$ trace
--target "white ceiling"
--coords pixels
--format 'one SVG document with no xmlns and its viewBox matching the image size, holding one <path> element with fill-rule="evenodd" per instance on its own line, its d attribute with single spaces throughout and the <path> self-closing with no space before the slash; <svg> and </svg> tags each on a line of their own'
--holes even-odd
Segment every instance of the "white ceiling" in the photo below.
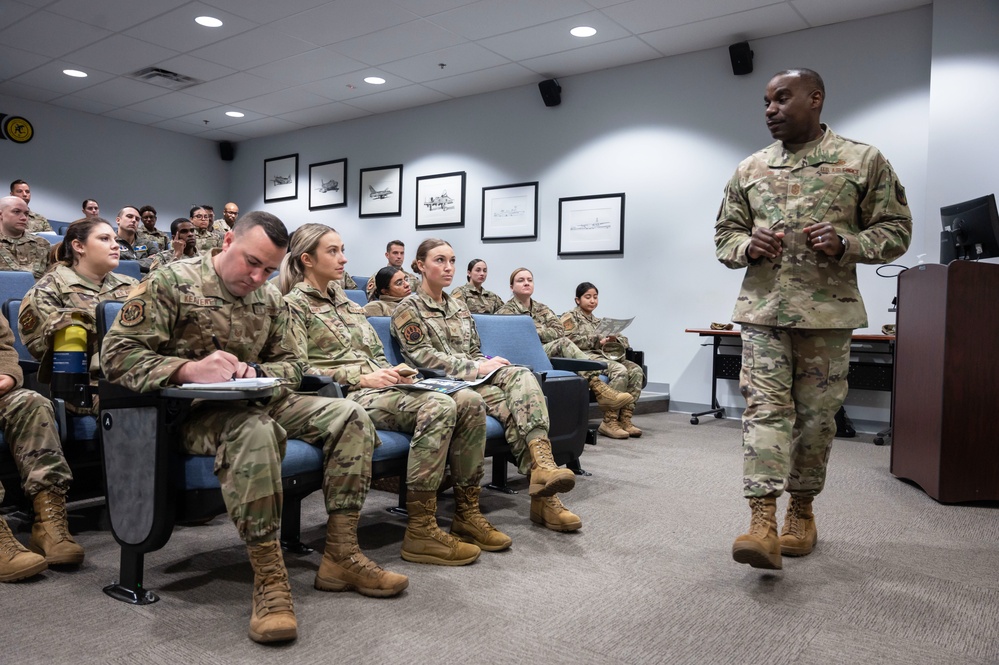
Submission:
<svg viewBox="0 0 999 665">
<path fill-rule="evenodd" d="M 0 93 L 215 140 L 237 141 L 557 78 L 854 19 L 929 5 L 927 0 L 319 0 L 0 0 L 0 16 L 7 27 L 0 31 Z M 122 76 L 151 65 L 205 81 L 179 92 Z M 577 25 L 593 26 L 598 34 L 585 40 L 570 36 L 568 30 Z M 204 28 L 193 21 L 202 14 L 217 17 L 225 23 L 219 28 Z M 70 78 L 61 72 L 70 67 L 88 72 L 88 78 Z M 383 77 L 387 83 L 376 87 L 361 80 L 371 74 Z M 246 115 L 238 120 L 223 115 L 233 109 Z"/>
</svg>

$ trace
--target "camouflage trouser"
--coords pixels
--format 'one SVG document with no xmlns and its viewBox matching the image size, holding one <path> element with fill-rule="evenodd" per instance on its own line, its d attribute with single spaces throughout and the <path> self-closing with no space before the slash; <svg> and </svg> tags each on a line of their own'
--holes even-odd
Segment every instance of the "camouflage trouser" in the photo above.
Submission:
<svg viewBox="0 0 999 665">
<path fill-rule="evenodd" d="M 201 403 L 196 405 L 183 427 L 184 446 L 189 453 L 215 455 L 215 472 L 220 482 L 227 509 L 242 539 L 247 542 L 265 539 L 279 529 L 283 499 L 281 476 L 281 464 L 288 438 L 299 439 L 324 449 L 324 490 L 326 510 L 360 510 L 370 484 L 372 452 L 377 440 L 374 426 L 360 406 L 348 400 L 290 394 L 274 398 L 267 406 L 249 405 L 244 401 Z"/>
<path fill-rule="evenodd" d="M 0 398 L 0 428 L 4 435 L 4 439 L 20 473 L 25 494 L 30 497 L 44 490 L 63 495 L 68 492 L 72 479 L 71 472 L 63 454 L 52 406 L 49 400 L 32 391 L 21 388 L 9 391 Z M 4 497 L 4 490 L 0 485 L 0 502 Z"/>
<path fill-rule="evenodd" d="M 539 432 L 546 437 L 549 429 L 549 416 L 545 397 L 532 371 L 525 367 L 505 367 L 492 375 L 489 381 L 473 388 L 484 400 L 487 414 L 497 419 L 504 426 L 506 440 L 510 445 L 520 471 L 525 474 L 530 470 L 531 459 L 527 445 L 532 432 Z"/>
<path fill-rule="evenodd" d="M 593 360 L 589 356 L 567 337 L 561 337 L 543 345 L 544 351 L 549 358 L 558 357 L 582 360 Z M 579 375 L 589 381 L 594 378 L 599 378 L 601 372 L 597 371 L 592 371 L 588 372 L 578 372 Z"/>
<path fill-rule="evenodd" d="M 852 331 L 841 329 L 788 329 L 743 324 L 741 333 L 743 348 L 740 386 L 747 403 L 742 419 L 744 460 L 744 497 L 780 495 L 784 490 L 807 496 L 815 496 L 822 490 L 832 441 L 836 431 L 835 416 L 847 393 L 847 379 Z"/>
<path fill-rule="evenodd" d="M 442 481 L 446 462 L 450 462 L 452 476 L 457 486 L 478 485 L 483 477 L 483 458 L 486 435 L 486 408 L 481 397 L 473 391 L 462 390 L 450 396 L 434 392 L 389 388 L 379 389 L 367 389 L 351 392 L 347 397 L 362 406 L 377 429 L 412 433 L 406 480 L 408 488 L 417 491 L 436 491 Z"/>
<path fill-rule="evenodd" d="M 628 360 L 612 360 L 600 351 L 592 351 L 586 354 L 589 359 L 607 362 L 607 369 L 603 374 L 607 375 L 610 387 L 619 392 L 625 392 L 631 395 L 636 401 L 640 397 L 644 378 L 644 373 L 640 365 Z"/>
</svg>

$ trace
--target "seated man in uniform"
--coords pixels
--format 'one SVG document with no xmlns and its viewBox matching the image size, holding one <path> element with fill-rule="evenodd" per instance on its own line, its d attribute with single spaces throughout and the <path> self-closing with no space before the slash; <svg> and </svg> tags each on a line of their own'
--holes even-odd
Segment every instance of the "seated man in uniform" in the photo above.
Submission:
<svg viewBox="0 0 999 665">
<path fill-rule="evenodd" d="M 152 256 L 159 252 L 159 246 L 154 242 L 147 243 L 146 239 L 140 239 L 139 232 L 141 217 L 138 209 L 133 206 L 125 206 L 119 211 L 116 219 L 117 231 L 117 239 L 120 250 L 120 259 L 138 261 L 143 271 L 148 271 L 152 260 Z"/>
<path fill-rule="evenodd" d="M 150 272 L 164 265 L 183 258 L 191 258 L 197 254 L 195 227 L 187 218 L 177 218 L 171 224 L 171 231 L 172 237 L 170 248 L 160 252 L 152 257 L 152 262 L 150 266 Z"/>
<path fill-rule="evenodd" d="M 32 272 L 36 279 L 46 272 L 50 263 L 50 244 L 46 239 L 26 231 L 29 221 L 29 206 L 20 198 L 16 196 L 0 197 L 0 270 L 9 271 L 25 271 Z"/>
<path fill-rule="evenodd" d="M 296 354 L 289 310 L 276 287 L 267 281 L 286 253 L 290 235 L 281 221 L 269 213 L 254 211 L 242 217 L 226 235 L 222 249 L 160 267 L 134 289 L 104 341 L 101 362 L 106 378 L 135 391 L 153 391 L 172 384 L 212 382 L 269 375 L 283 380 L 266 406 L 241 402 L 196 402 L 182 429 L 184 448 L 190 453 L 216 455 L 216 471 L 229 514 L 247 547 L 254 574 L 253 603 L 248 636 L 259 643 L 296 639 L 297 627 L 288 578 L 278 538 L 282 506 L 281 463 L 287 438 L 297 438 L 324 449 L 324 493 L 328 519 L 325 551 L 314 584 L 318 590 L 356 592 L 380 598 L 396 595 L 408 586 L 408 577 L 383 570 L 360 551 L 355 537 L 359 513 L 370 484 L 372 452 L 377 440 L 375 429 L 362 407 L 352 401 L 291 393 L 301 383 L 303 367 Z"/>
<path fill-rule="evenodd" d="M 48 232 L 52 232 L 53 229 L 45 217 L 35 212 L 29 211 L 28 215 L 29 219 L 27 230 L 29 233 Z M 19 179 L 12 182 L 10 188 L 10 195 L 20 197 L 26 205 L 30 206 L 31 196 L 30 187 L 26 181 Z"/>
</svg>

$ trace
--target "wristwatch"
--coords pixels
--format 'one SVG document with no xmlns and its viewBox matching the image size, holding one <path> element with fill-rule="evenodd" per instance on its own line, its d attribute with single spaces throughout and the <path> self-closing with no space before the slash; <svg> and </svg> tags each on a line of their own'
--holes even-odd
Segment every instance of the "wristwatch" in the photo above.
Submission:
<svg viewBox="0 0 999 665">
<path fill-rule="evenodd" d="M 267 375 L 262 368 L 258 363 L 250 362 L 246 365 L 254 370 L 257 378 L 265 377 Z"/>
</svg>

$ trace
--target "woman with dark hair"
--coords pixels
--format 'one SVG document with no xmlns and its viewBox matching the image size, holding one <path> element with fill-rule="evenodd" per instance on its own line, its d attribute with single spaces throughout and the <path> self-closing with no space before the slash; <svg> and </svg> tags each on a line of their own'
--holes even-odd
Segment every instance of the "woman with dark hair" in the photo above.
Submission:
<svg viewBox="0 0 999 665">
<path fill-rule="evenodd" d="M 85 199 L 82 203 L 82 211 L 85 217 L 99 217 L 99 205 L 97 201 L 93 199 Z"/>
<path fill-rule="evenodd" d="M 447 375 L 466 381 L 486 378 L 472 389 L 484 399 L 488 413 L 501 423 L 521 473 L 529 475 L 530 520 L 557 531 L 573 531 L 581 528 L 581 519 L 566 509 L 555 494 L 570 491 L 576 483 L 572 470 L 559 468 L 554 460 L 548 435 L 550 420 L 544 395 L 534 375 L 529 368 L 511 365 L 504 357 L 486 357 L 481 351 L 479 337 L 471 314 L 465 304 L 453 298 L 443 290 L 451 284 L 455 268 L 455 254 L 445 240 L 430 238 L 420 243 L 412 269 L 422 275 L 422 281 L 415 293 L 400 303 L 391 321 L 392 335 L 398 339 L 404 354 L 415 366 L 446 370 Z"/>
<path fill-rule="evenodd" d="M 347 262 L 340 234 L 325 225 L 309 223 L 296 230 L 280 270 L 280 287 L 291 310 L 292 326 L 297 328 L 294 338 L 306 345 L 297 354 L 306 364 L 305 373 L 325 375 L 348 387 L 346 397 L 362 406 L 377 428 L 413 434 L 406 472 L 408 524 L 400 554 L 407 561 L 445 565 L 464 565 L 477 560 L 481 549 L 496 551 L 510 547 L 511 539 L 494 528 L 481 513 L 479 506 L 480 483 L 484 473 L 485 409 L 482 398 L 471 390 L 462 390 L 450 396 L 430 391 L 396 388 L 398 384 L 414 383 L 407 369 L 389 365 L 378 336 L 359 306 L 347 298 L 337 283 Z M 449 462 L 455 484 L 456 510 L 450 534 L 441 531 L 436 521 L 437 492 Z"/>
<path fill-rule="evenodd" d="M 452 298 L 463 302 L 471 313 L 486 314 L 495 313 L 503 304 L 502 298 L 496 294 L 483 288 L 483 284 L 487 276 L 488 270 L 485 260 L 479 259 L 474 259 L 469 262 L 467 269 L 466 283 L 452 290 L 450 294 Z"/>
<path fill-rule="evenodd" d="M 534 287 L 533 273 L 528 268 L 518 268 L 510 275 L 510 285 L 513 296 L 495 313 L 503 315 L 527 315 L 532 318 L 546 354 L 550 357 L 560 357 L 587 360 L 592 359 L 566 336 L 565 330 L 560 320 L 549 307 L 533 299 Z M 629 434 L 618 426 L 618 412 L 624 407 L 632 404 L 634 400 L 629 394 L 617 391 L 600 379 L 600 371 L 578 372 L 587 381 L 605 417 L 598 428 L 599 433 L 611 438 L 620 439 L 629 439 Z"/>
<path fill-rule="evenodd" d="M 394 266 L 387 266 L 380 269 L 374 277 L 375 287 L 372 297 L 373 299 L 364 306 L 365 316 L 391 316 L 402 299 L 410 295 L 411 289 L 407 274 L 401 268 Z"/>
<path fill-rule="evenodd" d="M 24 295 L 18 317 L 18 326 L 21 338 L 31 354 L 41 362 L 38 376 L 41 381 L 48 381 L 51 375 L 54 337 L 58 331 L 74 326 L 80 326 L 86 330 L 90 373 L 95 387 L 99 364 L 96 323 L 96 309 L 98 304 L 106 300 L 124 301 L 137 280 L 111 272 L 118 266 L 120 250 L 115 232 L 110 223 L 102 218 L 88 217 L 74 222 L 67 227 L 64 239 L 58 246 L 55 265 Z M 96 413 L 96 394 L 90 408 L 70 409 L 82 413 Z"/>
<path fill-rule="evenodd" d="M 620 427 L 632 437 L 640 437 L 643 431 L 633 424 L 634 404 L 640 396 L 644 377 L 642 369 L 639 365 L 624 358 L 624 351 L 628 346 L 628 338 L 621 336 L 600 337 L 596 332 L 596 328 L 601 320 L 592 314 L 598 303 L 598 289 L 593 283 L 584 282 L 577 285 L 575 301 L 578 306 L 560 317 L 567 336 L 571 340 L 592 359 L 607 362 L 608 367 L 606 371 L 610 386 L 616 390 L 630 394 L 634 400 L 632 404 L 622 407 L 618 415 Z"/>
</svg>

